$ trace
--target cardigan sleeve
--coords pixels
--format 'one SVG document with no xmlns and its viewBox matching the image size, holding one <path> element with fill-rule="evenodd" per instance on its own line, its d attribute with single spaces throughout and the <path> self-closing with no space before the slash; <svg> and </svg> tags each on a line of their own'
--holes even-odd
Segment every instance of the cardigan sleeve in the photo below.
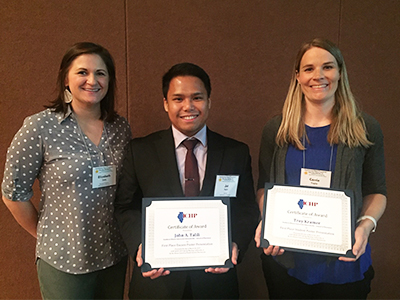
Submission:
<svg viewBox="0 0 400 300">
<path fill-rule="evenodd" d="M 262 135 L 260 146 L 259 157 L 259 174 L 257 188 L 258 189 L 264 188 L 264 184 L 271 181 L 271 168 L 274 157 L 274 153 L 277 146 L 276 143 L 275 138 L 281 122 L 281 116 L 277 116 L 268 121 L 263 130 Z"/>
<path fill-rule="evenodd" d="M 387 192 L 386 190 L 385 167 L 384 151 L 383 134 L 380 126 L 378 122 L 372 117 L 368 115 L 364 114 L 363 117 L 366 125 L 367 135 L 368 139 L 373 143 L 366 151 L 364 159 L 362 179 L 362 193 L 363 197 L 370 194 L 374 194 L 378 193 L 386 196 Z"/>
</svg>

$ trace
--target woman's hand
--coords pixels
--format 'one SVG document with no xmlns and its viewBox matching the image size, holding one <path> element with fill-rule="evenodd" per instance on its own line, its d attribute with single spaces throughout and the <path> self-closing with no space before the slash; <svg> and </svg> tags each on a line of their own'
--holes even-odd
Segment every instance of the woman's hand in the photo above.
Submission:
<svg viewBox="0 0 400 300">
<path fill-rule="evenodd" d="M 38 213 L 35 207 L 30 200 L 25 202 L 17 201 L 13 201 L 4 197 L 1 198 L 17 222 L 30 234 L 35 238 L 37 238 L 37 233 Z"/>
<path fill-rule="evenodd" d="M 365 253 L 366 245 L 367 245 L 369 236 L 375 225 L 370 219 L 363 219 L 359 224 L 355 231 L 355 243 L 353 246 L 352 252 L 357 257 L 353 258 L 343 257 L 339 257 L 339 260 L 344 261 L 356 261 L 361 255 Z M 377 222 L 382 215 L 386 207 L 386 196 L 379 194 L 371 194 L 363 197 L 363 205 L 361 213 L 361 216 L 372 216 Z"/>
<path fill-rule="evenodd" d="M 271 256 L 281 255 L 284 253 L 284 249 L 282 249 L 278 246 L 276 246 L 270 245 L 269 247 L 265 248 L 263 248 L 264 253 L 267 255 L 273 255 Z M 255 232 L 255 236 L 254 238 L 257 247 L 260 247 L 261 243 L 261 230 L 262 222 L 261 220 Z"/>
<path fill-rule="evenodd" d="M 367 225 L 365 225 L 368 221 L 372 223 L 373 222 L 369 220 L 365 220 L 366 222 L 363 221 L 356 229 L 355 232 L 355 243 L 353 246 L 352 250 L 353 254 L 357 257 L 353 258 L 345 257 L 339 257 L 339 260 L 348 262 L 355 261 L 363 254 L 365 253 L 366 246 L 368 242 L 368 240 L 371 230 L 371 226 Z"/>
</svg>

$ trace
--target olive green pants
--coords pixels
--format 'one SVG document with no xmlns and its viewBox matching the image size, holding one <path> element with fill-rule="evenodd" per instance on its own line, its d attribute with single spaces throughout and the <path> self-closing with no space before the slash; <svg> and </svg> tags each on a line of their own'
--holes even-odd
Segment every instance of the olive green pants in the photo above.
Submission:
<svg viewBox="0 0 400 300">
<path fill-rule="evenodd" d="M 115 265 L 105 269 L 85 274 L 80 274 L 76 275 L 63 272 L 53 267 L 41 259 L 38 259 L 37 266 L 38 278 L 43 299 L 123 299 L 124 287 L 127 263 L 127 257 L 124 257 L 120 262 Z"/>
</svg>

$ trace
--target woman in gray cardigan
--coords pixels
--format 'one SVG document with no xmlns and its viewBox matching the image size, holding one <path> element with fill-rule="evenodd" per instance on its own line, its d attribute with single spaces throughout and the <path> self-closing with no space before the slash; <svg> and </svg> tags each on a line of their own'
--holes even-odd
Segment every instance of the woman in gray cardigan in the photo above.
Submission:
<svg viewBox="0 0 400 300">
<path fill-rule="evenodd" d="M 341 52 L 332 42 L 321 39 L 315 39 L 303 45 L 297 56 L 288 93 L 283 108 L 282 115 L 274 118 L 267 123 L 263 131 L 259 160 L 259 177 L 257 198 L 261 212 L 264 205 L 264 182 L 298 185 L 305 181 L 307 170 L 312 170 L 330 178 L 326 184 L 320 187 L 336 189 L 350 189 L 354 192 L 355 204 L 355 213 L 358 221 L 355 233 L 355 242 L 352 251 L 356 258 L 341 257 L 338 259 L 322 255 L 285 251 L 276 244 L 263 249 L 262 260 L 264 274 L 268 288 L 270 298 L 315 298 L 366 298 L 370 290 L 370 284 L 374 274 L 371 262 L 371 250 L 368 242 L 369 234 L 375 230 L 376 226 L 386 207 L 386 189 L 384 163 L 383 136 L 378 122 L 372 117 L 359 111 L 350 89 L 345 65 Z M 256 244 L 260 246 L 261 222 L 255 235 Z"/>
</svg>

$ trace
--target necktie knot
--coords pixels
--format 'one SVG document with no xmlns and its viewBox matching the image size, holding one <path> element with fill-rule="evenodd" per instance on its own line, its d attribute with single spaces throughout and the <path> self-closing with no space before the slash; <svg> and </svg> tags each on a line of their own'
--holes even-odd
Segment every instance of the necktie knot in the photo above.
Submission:
<svg viewBox="0 0 400 300">
<path fill-rule="evenodd" d="M 193 150 L 195 146 L 196 146 L 199 141 L 196 139 L 190 139 L 192 140 L 187 139 L 181 143 L 188 149 L 186 150 Z"/>
</svg>

